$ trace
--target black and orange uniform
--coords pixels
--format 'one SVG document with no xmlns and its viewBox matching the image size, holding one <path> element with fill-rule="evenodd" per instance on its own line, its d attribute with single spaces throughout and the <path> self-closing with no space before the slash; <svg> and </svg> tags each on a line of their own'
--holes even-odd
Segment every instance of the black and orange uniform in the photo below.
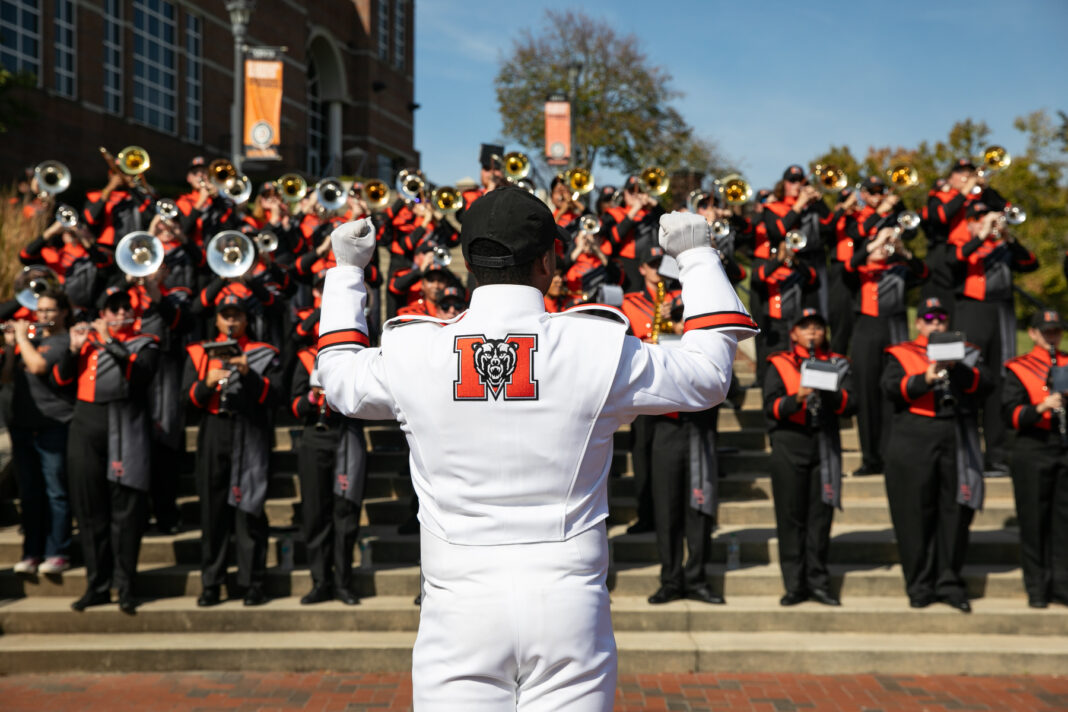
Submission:
<svg viewBox="0 0 1068 712">
<path fill-rule="evenodd" d="M 427 299 L 421 297 L 415 301 L 399 309 L 396 316 L 405 316 L 422 315 L 439 318 L 439 309 L 437 304 Z"/>
<path fill-rule="evenodd" d="M 868 254 L 869 239 L 863 239 L 857 247 L 846 272 L 846 277 L 856 295 L 854 302 L 855 315 L 853 340 L 850 355 L 853 366 L 858 432 L 862 454 L 862 468 L 869 473 L 883 472 L 886 430 L 884 425 L 890 422 L 891 407 L 883 397 L 880 386 L 886 349 L 893 344 L 903 341 L 908 337 L 906 294 L 909 289 L 927 279 L 927 267 L 919 258 L 902 259 L 896 256 L 887 261 L 875 261 Z"/>
<path fill-rule="evenodd" d="M 842 214 L 835 223 L 835 245 L 830 257 L 828 293 L 829 301 L 828 323 L 830 328 L 831 350 L 848 354 L 855 321 L 853 303 L 856 297 L 854 285 L 845 275 L 846 270 L 853 257 L 856 246 L 860 244 L 862 227 L 867 216 L 875 211 L 867 205 L 847 214 Z"/>
<path fill-rule="evenodd" d="M 326 271 L 336 266 L 337 261 L 331 248 L 325 256 L 319 257 L 314 251 L 306 253 L 298 259 L 293 271 L 294 279 L 302 285 L 302 289 L 308 289 L 306 298 L 293 305 L 300 309 L 308 306 L 318 307 L 318 301 L 311 293 L 310 288 L 315 282 L 324 277 Z M 367 316 L 369 329 L 372 334 L 377 333 L 379 326 L 379 289 L 384 281 L 378 263 L 378 251 L 374 250 L 370 263 L 364 269 L 364 281 L 368 288 Z"/>
<path fill-rule="evenodd" d="M 791 326 L 803 311 L 807 296 L 815 293 L 818 288 L 819 280 L 816 269 L 796 259 L 789 265 L 774 258 L 756 264 L 750 284 L 751 291 L 759 293 L 763 309 L 761 331 L 756 339 L 757 353 L 757 383 L 763 383 L 767 364 L 767 357 L 773 352 L 789 348 L 789 333 Z M 779 249 L 785 249 L 780 242 Z"/>
<path fill-rule="evenodd" d="M 112 251 L 121 238 L 130 232 L 146 229 L 152 218 L 153 201 L 148 195 L 135 188 L 123 189 L 112 190 L 106 197 L 103 191 L 92 191 L 88 193 L 82 216 L 87 226 L 95 235 L 98 245 Z"/>
<path fill-rule="evenodd" d="M 611 251 L 607 253 L 619 264 L 624 276 L 624 290 L 639 289 L 644 282 L 638 268 L 639 264 L 638 256 L 644 247 L 658 244 L 659 219 L 666 211 L 658 204 L 648 209 L 643 208 L 631 217 L 627 208 L 614 206 L 607 207 L 601 217 L 601 228 L 598 234 L 603 233 L 611 243 Z"/>
<path fill-rule="evenodd" d="M 968 346 L 969 357 L 947 369 L 947 378 L 929 385 L 924 377 L 930 363 L 927 357 L 927 336 L 889 346 L 881 388 L 894 409 L 886 451 L 885 485 L 907 593 L 914 605 L 923 606 L 935 600 L 966 600 L 965 584 L 961 575 L 968 545 L 969 529 L 975 510 L 982 507 L 982 461 L 978 446 L 977 417 L 979 404 L 992 385 L 990 371 L 982 362 L 975 347 Z"/>
<path fill-rule="evenodd" d="M 795 211 L 796 198 L 784 196 L 783 200 L 766 202 L 761 214 L 769 243 L 774 247 L 782 243 L 787 233 L 795 229 L 805 234 L 807 241 L 805 248 L 796 254 L 800 262 L 814 269 L 819 279 L 817 289 L 805 294 L 804 307 L 817 308 L 823 314 L 829 313 L 829 301 L 827 267 L 827 245 L 832 244 L 836 224 L 844 213 L 840 207 L 832 212 L 821 198 L 810 203 L 800 212 Z"/>
<path fill-rule="evenodd" d="M 853 413 L 854 403 L 850 377 L 846 370 L 838 392 L 816 391 L 799 403 L 796 396 L 800 388 L 802 362 L 813 357 L 807 348 L 794 344 L 791 350 L 778 352 L 769 356 L 770 367 L 766 371 L 763 396 L 764 412 L 770 436 L 771 456 L 770 465 L 781 571 L 787 593 L 803 595 L 815 590 L 829 592 L 828 555 L 830 530 L 835 506 L 840 506 L 841 453 L 839 419 Z M 846 358 L 817 347 L 815 358 L 821 361 L 833 361 L 844 371 Z"/>
<path fill-rule="evenodd" d="M 265 571 L 268 523 L 264 508 L 267 493 L 272 435 L 272 409 L 282 400 L 277 388 L 281 378 L 280 360 L 275 346 L 241 337 L 237 344 L 248 360 L 248 373 L 242 377 L 235 368 L 225 382 L 208 387 L 206 380 L 210 369 L 229 368 L 221 359 L 213 358 L 202 343 L 190 344 L 186 349 L 188 357 L 183 385 L 189 404 L 204 411 L 197 435 L 195 473 L 202 531 L 201 548 L 202 586 L 217 589 L 225 582 L 229 538 L 234 533 L 239 587 L 262 586 Z M 226 337 L 221 335 L 215 340 L 224 341 Z"/>
<path fill-rule="evenodd" d="M 921 292 L 922 297 L 937 296 L 954 314 L 954 300 L 959 286 L 958 277 L 953 267 L 951 246 L 967 243 L 971 239 L 967 229 L 966 209 L 972 202 L 982 202 L 996 210 L 1002 209 L 1009 204 L 996 190 L 986 187 L 979 193 L 966 195 L 946 185 L 945 189 L 935 188 L 929 191 L 926 209 L 927 264 L 932 277 L 924 286 Z"/>
<path fill-rule="evenodd" d="M 202 209 L 195 208 L 200 194 L 196 191 L 192 191 L 181 196 L 175 201 L 179 211 L 178 223 L 182 230 L 197 247 L 203 248 L 215 234 L 226 229 L 238 229 L 240 221 L 234 203 L 226 198 L 218 195 L 210 196 Z"/>
<path fill-rule="evenodd" d="M 146 518 L 151 475 L 150 461 L 151 423 L 147 391 L 158 363 L 159 351 L 156 337 L 131 331 L 103 340 L 93 331 L 76 355 L 68 349 L 51 373 L 55 386 L 75 388 L 76 400 L 67 442 L 67 462 L 72 510 L 77 522 L 87 573 L 87 592 L 107 596 L 113 586 L 126 595 L 133 595 L 138 556 Z"/>
<path fill-rule="evenodd" d="M 43 264 L 55 272 L 74 305 L 81 307 L 87 307 L 94 303 L 96 295 L 102 284 L 103 273 L 113 264 L 112 254 L 99 248 L 93 242 L 87 248 L 74 239 L 66 243 L 60 235 L 49 240 L 40 235 L 19 252 L 19 260 L 26 266 Z"/>
<path fill-rule="evenodd" d="M 1062 415 L 1049 410 L 1040 414 L 1035 407 L 1049 395 L 1051 355 L 1037 346 L 1029 353 L 1007 362 L 1002 398 L 1004 418 L 1016 432 L 1012 453 L 1011 471 L 1020 532 L 1021 561 L 1024 584 L 1030 601 L 1046 602 L 1053 599 L 1068 606 L 1068 525 L 1068 437 L 1062 434 Z M 1057 367 L 1068 366 L 1068 354 L 1057 351 Z"/>
<path fill-rule="evenodd" d="M 964 332 L 970 342 L 978 346 L 986 363 L 1004 364 L 1016 355 L 1016 324 L 1013 289 L 1013 273 L 1027 273 L 1037 270 L 1038 264 L 1035 255 L 1017 241 L 1006 242 L 1002 240 L 974 238 L 965 243 L 953 245 L 949 257 L 958 281 L 952 326 Z M 994 385 L 983 405 L 982 426 L 988 468 L 1004 467 L 1007 457 L 1005 442 L 1006 424 L 1000 414 L 1002 369 L 992 369 Z"/>
<path fill-rule="evenodd" d="M 309 385 L 317 350 L 314 346 L 299 350 L 290 397 L 290 411 L 304 427 L 297 451 L 301 496 L 302 528 L 314 585 L 331 585 L 336 589 L 352 590 L 352 570 L 353 550 L 358 537 L 360 516 L 366 478 L 366 447 L 362 421 L 341 416 L 330 409 L 323 395 L 314 392 Z"/>
<path fill-rule="evenodd" d="M 164 262 L 169 270 L 165 283 L 166 287 L 175 288 L 184 287 L 194 293 L 198 290 L 200 276 L 206 265 L 206 254 L 190 239 L 183 240 L 168 240 L 163 242 L 164 254 Z"/>
</svg>

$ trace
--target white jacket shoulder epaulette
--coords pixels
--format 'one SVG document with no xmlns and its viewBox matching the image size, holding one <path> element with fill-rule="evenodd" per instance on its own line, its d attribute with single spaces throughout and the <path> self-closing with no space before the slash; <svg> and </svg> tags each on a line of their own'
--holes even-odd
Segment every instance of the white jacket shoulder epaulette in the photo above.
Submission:
<svg viewBox="0 0 1068 712">
<path fill-rule="evenodd" d="M 571 316 L 571 317 L 580 316 L 582 317 L 591 316 L 618 322 L 621 326 L 629 327 L 629 321 L 622 311 L 612 306 L 601 304 L 585 304 L 572 307 L 561 312 L 549 314 L 553 318 Z"/>
<path fill-rule="evenodd" d="M 384 331 L 390 330 L 405 326 L 409 326 L 417 324 L 433 324 L 441 327 L 458 322 L 467 312 L 463 312 L 451 319 L 443 319 L 426 315 L 403 315 L 397 316 L 387 321 L 383 326 Z"/>
</svg>

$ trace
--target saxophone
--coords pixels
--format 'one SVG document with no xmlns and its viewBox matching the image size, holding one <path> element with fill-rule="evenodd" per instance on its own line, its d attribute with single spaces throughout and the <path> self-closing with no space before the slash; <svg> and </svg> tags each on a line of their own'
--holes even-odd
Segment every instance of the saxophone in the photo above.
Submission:
<svg viewBox="0 0 1068 712">
<path fill-rule="evenodd" d="M 654 302 L 654 310 L 653 321 L 650 336 L 650 343 L 657 344 L 659 340 L 660 331 L 664 328 L 664 321 L 661 316 L 661 308 L 665 300 L 666 288 L 662 280 L 657 283 L 656 294 L 656 299 Z"/>
</svg>

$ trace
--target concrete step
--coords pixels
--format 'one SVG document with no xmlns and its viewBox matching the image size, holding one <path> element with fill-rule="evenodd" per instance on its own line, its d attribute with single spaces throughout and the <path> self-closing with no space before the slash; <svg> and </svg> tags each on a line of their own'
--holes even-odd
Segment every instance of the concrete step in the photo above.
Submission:
<svg viewBox="0 0 1068 712">
<path fill-rule="evenodd" d="M 775 527 L 774 505 L 772 501 L 740 501 L 722 500 L 719 507 L 718 520 L 722 525 Z M 875 499 L 862 499 L 852 502 L 843 498 L 843 510 L 834 512 L 834 521 L 845 525 L 879 527 L 891 527 L 889 507 L 886 502 Z M 982 511 L 975 514 L 971 529 L 998 529 L 1017 525 L 1015 502 L 1011 499 L 998 499 L 988 498 Z"/>
<path fill-rule="evenodd" d="M 1068 615 L 1056 608 L 1036 611 L 1013 599 L 978 599 L 970 618 L 945 605 L 934 605 L 922 610 L 911 609 L 904 597 L 853 599 L 839 609 L 810 602 L 786 609 L 779 604 L 778 597 L 764 596 L 734 597 L 724 607 L 683 600 L 664 605 L 651 605 L 642 597 L 613 596 L 611 602 L 613 626 L 616 631 L 739 631 L 785 631 L 879 633 L 951 633 L 1068 636 Z M 297 595 L 272 600 L 262 607 L 246 608 L 236 599 L 211 608 L 198 608 L 192 596 L 142 601 L 135 616 L 123 614 L 114 605 L 93 607 L 82 613 L 72 611 L 66 598 L 27 598 L 0 602 L 0 629 L 5 635 L 115 633 L 203 633 L 319 631 L 416 631 L 419 620 L 419 609 L 408 596 L 380 596 L 363 599 L 359 606 L 348 606 L 336 601 L 302 606 Z"/>
<path fill-rule="evenodd" d="M 616 634 L 620 673 L 748 672 L 789 670 L 796 673 L 843 674 L 885 674 L 1058 675 L 1068 668 L 1068 638 L 1048 636 L 968 634 L 761 632 L 620 632 Z M 0 651 L 0 675 L 67 671 L 107 672 L 112 671 L 249 670 L 302 672 L 316 670 L 403 672 L 410 670 L 415 632 L 296 632 L 174 633 L 124 633 L 4 636 L 4 646 Z"/>
<path fill-rule="evenodd" d="M 900 567 L 896 565 L 879 566 L 865 563 L 830 564 L 832 588 L 846 597 L 904 597 L 904 585 Z M 727 571 L 724 565 L 717 562 L 709 567 L 709 580 L 714 589 L 726 596 L 778 596 L 783 592 L 780 570 L 775 563 L 745 563 L 741 569 Z M 86 590 L 85 568 L 74 568 L 61 575 L 17 575 L 8 568 L 0 570 L 0 598 L 20 598 L 26 596 L 63 596 L 75 599 Z M 140 566 L 136 584 L 136 594 L 149 598 L 160 597 L 198 596 L 201 590 L 199 570 L 195 565 Z M 361 595 L 415 596 L 419 589 L 418 566 L 383 564 L 377 561 L 374 569 L 356 569 L 354 589 Z M 1024 599 L 1020 569 L 1011 565 L 974 564 L 964 567 L 963 573 L 970 595 L 979 597 Z M 659 566 L 654 564 L 617 562 L 609 573 L 609 588 L 618 596 L 649 596 L 659 586 Z M 265 589 L 273 596 L 304 595 L 311 587 L 310 574 L 305 568 L 287 572 L 273 566 L 266 571 Z M 237 570 L 231 569 L 231 582 Z"/>
</svg>

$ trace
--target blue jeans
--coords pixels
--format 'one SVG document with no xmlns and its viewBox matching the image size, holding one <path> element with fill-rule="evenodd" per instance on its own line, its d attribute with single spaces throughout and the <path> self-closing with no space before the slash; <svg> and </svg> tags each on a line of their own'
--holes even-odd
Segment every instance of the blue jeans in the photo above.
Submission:
<svg viewBox="0 0 1068 712">
<path fill-rule="evenodd" d="M 68 425 L 36 430 L 16 427 L 10 429 L 15 467 L 20 494 L 22 522 L 24 533 L 23 558 L 43 558 L 57 556 L 68 557 L 71 541 L 71 518 L 66 479 L 66 449 Z"/>
</svg>

